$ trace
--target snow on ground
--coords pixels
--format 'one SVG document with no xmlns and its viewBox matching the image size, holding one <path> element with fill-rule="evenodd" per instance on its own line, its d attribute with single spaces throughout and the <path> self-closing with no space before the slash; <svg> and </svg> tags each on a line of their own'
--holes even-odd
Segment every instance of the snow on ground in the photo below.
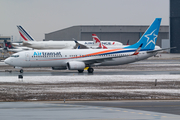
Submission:
<svg viewBox="0 0 180 120">
<path fill-rule="evenodd" d="M 105 93 L 110 92 L 114 92 L 129 93 L 138 93 L 136 92 L 143 93 L 148 93 L 146 92 L 151 93 L 169 93 L 173 94 L 178 93 L 179 95 L 180 91 L 180 90 L 176 89 L 157 89 L 159 90 L 155 89 L 104 89 L 96 88 L 80 87 L 71 87 L 71 89 L 61 88 L 53 88 L 52 87 L 51 92 L 63 92 L 61 93 L 66 92 L 94 92 L 92 93 L 100 92 L 98 93 L 103 92 Z M 44 92 L 46 91 L 45 89 Z M 48 89 L 47 92 L 49 91 Z"/>
<path fill-rule="evenodd" d="M 136 81 L 151 82 L 155 80 L 156 78 L 159 81 L 180 81 L 180 76 L 178 75 L 110 75 L 102 75 L 104 76 L 92 75 L 94 76 L 88 75 L 90 76 L 23 76 L 23 82 L 26 83 L 53 83 L 70 82 L 113 82 L 122 81 Z M 20 78 L 19 80 L 18 76 L 1 76 L 0 78 L 0 82 L 19 82 Z"/>
</svg>

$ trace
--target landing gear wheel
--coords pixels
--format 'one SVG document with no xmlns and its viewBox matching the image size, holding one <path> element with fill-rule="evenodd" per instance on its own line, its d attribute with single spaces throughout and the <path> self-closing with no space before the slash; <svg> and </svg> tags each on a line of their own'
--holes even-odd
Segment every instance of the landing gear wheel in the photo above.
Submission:
<svg viewBox="0 0 180 120">
<path fill-rule="evenodd" d="M 83 73 L 85 71 L 83 70 L 78 70 L 79 73 Z"/>
<path fill-rule="evenodd" d="M 23 69 L 19 69 L 21 70 L 18 72 L 23 73 Z"/>
<path fill-rule="evenodd" d="M 94 69 L 93 68 L 89 68 L 88 71 L 88 73 L 93 73 Z"/>
</svg>

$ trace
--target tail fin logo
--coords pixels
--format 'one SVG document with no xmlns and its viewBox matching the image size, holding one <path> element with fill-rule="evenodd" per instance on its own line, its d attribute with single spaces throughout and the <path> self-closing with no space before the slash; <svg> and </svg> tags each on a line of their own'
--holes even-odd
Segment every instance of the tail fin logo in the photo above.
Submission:
<svg viewBox="0 0 180 120">
<path fill-rule="evenodd" d="M 32 38 L 34 37 L 32 37 L 28 34 L 29 33 L 25 31 L 22 26 L 18 25 L 17 27 L 22 38 L 26 41 L 36 41 Z"/>
<path fill-rule="evenodd" d="M 156 42 L 156 38 L 159 36 L 155 34 L 156 29 L 151 33 L 144 36 L 147 38 L 147 43 L 145 47 L 149 45 L 151 43 L 153 43 L 155 46 Z"/>
<path fill-rule="evenodd" d="M 100 43 L 100 41 L 98 37 L 94 34 L 92 34 L 93 38 L 93 39 L 95 42 L 96 43 Z"/>
<path fill-rule="evenodd" d="M 154 50 L 157 39 L 160 26 L 161 22 L 161 18 L 156 18 L 154 21 L 148 28 L 143 35 L 139 40 L 138 42 L 132 45 L 131 45 L 124 48 L 138 48 L 140 44 L 142 44 L 143 42 L 142 50 L 148 51 L 150 50 Z"/>
</svg>

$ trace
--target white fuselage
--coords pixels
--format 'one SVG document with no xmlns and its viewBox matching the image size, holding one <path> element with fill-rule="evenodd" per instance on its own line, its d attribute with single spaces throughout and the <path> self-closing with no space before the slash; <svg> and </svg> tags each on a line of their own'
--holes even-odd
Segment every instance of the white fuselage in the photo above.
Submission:
<svg viewBox="0 0 180 120">
<path fill-rule="evenodd" d="M 30 47 L 36 49 L 74 49 L 75 45 L 76 45 L 74 41 L 33 41 L 31 42 L 27 41 L 29 42 L 24 42 L 23 45 L 24 46 Z M 122 44 L 122 43 L 114 41 L 103 41 L 101 42 L 105 45 L 112 46 L 121 46 Z M 90 48 L 94 46 L 94 42 L 90 41 L 77 41 L 81 44 L 85 45 Z"/>
<path fill-rule="evenodd" d="M 19 52 L 23 51 L 34 50 L 32 48 L 26 47 L 14 47 L 9 49 L 8 47 L 8 51 L 13 52 Z"/>
<path fill-rule="evenodd" d="M 20 52 L 12 55 L 13 56 L 8 58 L 4 61 L 8 64 L 17 67 L 65 67 L 67 66 L 67 62 L 74 61 L 84 62 L 87 66 L 87 64 L 93 66 L 109 66 L 125 64 L 130 63 L 141 60 L 146 59 L 158 53 L 147 53 L 146 51 L 142 51 L 137 55 L 131 55 L 133 54 L 135 50 L 131 51 L 126 49 L 100 49 L 90 49 L 92 50 L 86 49 L 75 49 L 73 50 L 36 50 Z"/>
</svg>

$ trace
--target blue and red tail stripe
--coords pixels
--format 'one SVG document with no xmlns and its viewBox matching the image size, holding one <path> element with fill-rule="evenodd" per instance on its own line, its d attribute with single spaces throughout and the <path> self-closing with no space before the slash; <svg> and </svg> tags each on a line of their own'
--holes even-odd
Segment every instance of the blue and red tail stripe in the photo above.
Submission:
<svg viewBox="0 0 180 120">
<path fill-rule="evenodd" d="M 35 40 L 23 29 L 20 25 L 18 26 L 17 26 L 19 30 L 19 32 L 21 36 L 25 41 L 30 41 L 28 40 L 33 41 Z"/>
</svg>

